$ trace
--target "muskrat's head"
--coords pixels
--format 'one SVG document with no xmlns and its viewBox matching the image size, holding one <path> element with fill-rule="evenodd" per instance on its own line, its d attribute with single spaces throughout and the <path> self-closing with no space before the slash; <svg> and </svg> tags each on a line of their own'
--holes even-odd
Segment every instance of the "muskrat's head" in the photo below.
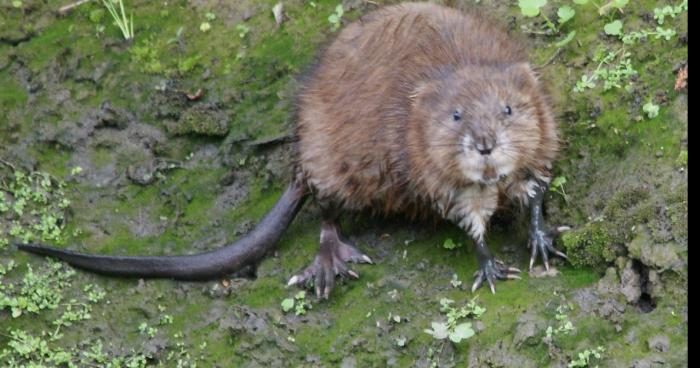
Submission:
<svg viewBox="0 0 700 368">
<path fill-rule="evenodd" d="M 438 78 L 434 78 L 417 88 L 414 97 L 414 108 L 421 112 L 422 119 L 429 120 L 421 122 L 422 139 L 432 162 L 448 175 L 461 175 L 460 181 L 492 185 L 518 170 L 538 160 L 536 156 L 539 147 L 548 134 L 541 133 L 551 115 L 541 100 L 538 84 L 531 69 L 525 63 L 501 67 L 489 66 L 472 66 L 459 70 L 440 73 Z"/>
</svg>

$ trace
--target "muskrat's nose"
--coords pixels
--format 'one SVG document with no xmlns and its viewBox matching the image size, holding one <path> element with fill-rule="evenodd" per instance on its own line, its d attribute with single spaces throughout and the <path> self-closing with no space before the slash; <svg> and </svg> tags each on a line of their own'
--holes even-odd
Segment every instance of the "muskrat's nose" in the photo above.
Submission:
<svg viewBox="0 0 700 368">
<path fill-rule="evenodd" d="M 495 142 L 485 139 L 487 138 L 483 138 L 477 142 L 475 146 L 475 147 L 480 154 L 483 155 L 490 155 L 495 145 Z"/>
</svg>

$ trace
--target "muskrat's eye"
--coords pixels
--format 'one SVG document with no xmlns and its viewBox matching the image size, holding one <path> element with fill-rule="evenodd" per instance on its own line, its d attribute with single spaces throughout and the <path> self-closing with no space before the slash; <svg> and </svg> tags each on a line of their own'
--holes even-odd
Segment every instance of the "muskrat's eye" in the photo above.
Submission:
<svg viewBox="0 0 700 368">
<path fill-rule="evenodd" d="M 503 113 L 508 116 L 512 115 L 512 110 L 510 106 L 508 105 L 506 105 L 503 110 Z"/>
<path fill-rule="evenodd" d="M 461 116 L 461 112 L 457 110 L 455 110 L 452 116 L 454 121 L 460 121 L 462 117 Z"/>
</svg>

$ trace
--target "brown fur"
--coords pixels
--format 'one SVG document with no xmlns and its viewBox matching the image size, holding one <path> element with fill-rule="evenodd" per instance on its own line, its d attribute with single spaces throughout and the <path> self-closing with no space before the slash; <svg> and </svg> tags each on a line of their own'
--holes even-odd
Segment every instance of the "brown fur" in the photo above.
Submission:
<svg viewBox="0 0 700 368">
<path fill-rule="evenodd" d="M 555 122 L 535 75 L 527 64 L 526 55 L 521 45 L 510 39 L 504 30 L 476 16 L 432 4 L 410 3 L 389 7 L 370 13 L 346 27 L 324 53 L 298 96 L 297 166 L 318 199 L 351 210 L 369 209 L 378 213 L 419 212 L 432 208 L 459 222 L 466 212 L 483 211 L 487 219 L 498 204 L 498 195 L 527 201 L 527 181 L 531 175 L 546 180 L 559 146 Z M 475 137 L 485 132 L 496 134 L 499 124 L 511 124 L 504 128 L 511 136 L 512 144 L 505 154 L 513 168 L 506 178 L 485 189 L 463 173 L 473 165 L 460 152 L 464 132 L 472 132 Z M 498 101 L 508 103 L 514 111 L 511 121 L 501 117 Z M 459 124 L 449 121 L 453 110 L 459 107 L 467 120 Z M 488 166 L 476 169 L 486 177 L 495 176 L 495 168 Z M 469 208 L 451 214 L 458 201 Z M 480 187 L 476 195 L 464 195 L 469 187 Z"/>
</svg>

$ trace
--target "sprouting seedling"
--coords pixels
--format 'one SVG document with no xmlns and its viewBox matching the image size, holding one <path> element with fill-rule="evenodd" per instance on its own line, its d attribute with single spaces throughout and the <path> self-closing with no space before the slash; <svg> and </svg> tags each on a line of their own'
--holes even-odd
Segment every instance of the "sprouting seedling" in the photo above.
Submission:
<svg viewBox="0 0 700 368">
<path fill-rule="evenodd" d="M 557 307 L 556 311 L 555 318 L 558 322 L 557 327 L 548 326 L 546 330 L 546 337 L 551 340 L 555 335 L 568 334 L 572 333 L 574 330 L 574 326 L 569 317 L 567 313 L 568 312 L 574 309 L 571 304 L 567 305 L 565 304 Z"/>
<path fill-rule="evenodd" d="M 541 8 L 547 4 L 547 0 L 519 0 L 518 4 L 520 8 L 522 14 L 527 17 L 537 17 L 538 15 L 542 15 L 548 27 L 554 31 L 554 32 L 558 32 L 558 28 L 554 24 L 545 14 L 541 12 Z"/>
<path fill-rule="evenodd" d="M 568 197 L 564 189 L 564 185 L 567 183 L 566 177 L 562 176 L 557 176 L 559 177 L 554 178 L 550 187 L 550 191 L 552 191 L 561 194 L 565 201 L 566 202 L 568 203 Z"/>
<path fill-rule="evenodd" d="M 476 304 L 476 298 L 473 298 L 466 306 L 458 308 L 451 305 L 455 302 L 450 299 L 444 298 L 440 300 L 441 307 L 440 309 L 445 315 L 447 320 L 444 322 L 431 322 L 431 329 L 426 329 L 423 331 L 440 340 L 448 338 L 456 344 L 475 335 L 471 322 L 466 322 L 458 323 L 463 319 L 469 317 L 474 318 L 478 318 L 487 310 Z"/>
<path fill-rule="evenodd" d="M 126 40 L 130 40 L 134 38 L 133 21 L 133 13 L 130 18 L 127 18 L 126 14 L 122 0 L 103 0 L 103 3 L 111 15 L 114 20 L 115 24 L 118 26 Z M 115 4 L 119 4 L 120 11 L 119 13 L 116 9 Z"/>
<path fill-rule="evenodd" d="M 295 302 L 293 298 L 285 298 L 281 303 L 281 307 L 283 311 L 285 313 L 291 310 L 294 306 Z"/>
<path fill-rule="evenodd" d="M 250 29 L 247 25 L 241 23 L 236 26 L 236 30 L 238 31 L 238 34 L 241 39 L 245 38 L 248 33 L 249 33 Z"/>
<path fill-rule="evenodd" d="M 571 20 L 576 13 L 574 9 L 569 6 L 561 6 L 557 12 L 557 19 L 558 25 L 551 21 L 544 12 L 540 9 L 547 4 L 547 0 L 519 0 L 518 4 L 520 8 L 521 12 L 524 16 L 533 18 L 541 15 L 549 29 L 556 33 L 560 33 L 560 27 L 565 23 Z"/>
<path fill-rule="evenodd" d="M 342 4 L 338 4 L 335 9 L 334 13 L 329 16 L 328 20 L 331 24 L 331 31 L 335 31 L 340 27 L 341 23 L 341 19 L 344 13 L 344 10 Z"/>
<path fill-rule="evenodd" d="M 669 17 L 674 18 L 679 14 L 684 11 L 688 11 L 688 0 L 683 0 L 680 4 L 675 6 L 667 5 L 661 8 L 654 8 L 654 19 L 656 19 L 659 25 L 663 25 L 666 16 L 671 16 Z"/>
<path fill-rule="evenodd" d="M 167 41 L 167 44 L 178 43 L 182 42 L 183 40 L 183 36 L 184 26 L 183 28 L 182 26 L 178 28 L 176 32 L 175 37 L 171 38 Z"/>
<path fill-rule="evenodd" d="M 595 88 L 599 80 L 604 80 L 604 92 L 614 88 L 621 88 L 624 81 L 629 79 L 638 72 L 633 68 L 631 61 L 631 54 L 624 46 L 616 51 L 605 51 L 597 52 L 593 60 L 599 63 L 597 67 L 591 74 L 584 74 L 574 87 L 574 92 L 582 92 L 588 89 Z"/>
<path fill-rule="evenodd" d="M 523 15 L 529 17 L 537 17 L 540 13 L 540 9 L 547 4 L 547 0 L 519 0 L 518 4 L 520 8 Z"/>
<path fill-rule="evenodd" d="M 75 166 L 77 167 L 73 167 L 70 171 L 70 175 L 73 176 L 80 174 L 83 170 L 83 168 L 79 166 Z"/>
<path fill-rule="evenodd" d="M 443 242 L 443 248 L 450 250 L 461 247 L 461 244 L 457 243 L 455 243 L 450 237 Z"/>
<path fill-rule="evenodd" d="M 675 30 L 671 28 L 665 29 L 659 26 L 657 26 L 655 30 L 645 29 L 647 30 L 636 31 L 630 32 L 626 34 L 621 34 L 619 35 L 623 43 L 628 45 L 632 45 L 642 39 L 648 39 L 649 37 L 653 37 L 656 39 L 660 39 L 662 38 L 668 41 L 670 40 L 677 34 Z"/>
<path fill-rule="evenodd" d="M 451 284 L 454 288 L 457 288 L 462 285 L 462 281 L 460 280 L 459 279 L 457 274 L 453 274 L 450 282 Z"/>
<path fill-rule="evenodd" d="M 575 14 L 575 10 L 572 8 L 568 6 L 563 6 L 558 9 L 557 13 L 558 17 L 558 21 L 560 25 L 565 23 L 573 18 Z"/>
<path fill-rule="evenodd" d="M 623 25 L 621 21 L 620 20 L 616 20 L 609 23 L 608 23 L 604 26 L 604 30 L 607 35 L 620 36 L 622 33 L 622 29 Z"/>
<path fill-rule="evenodd" d="M 588 349 L 582 352 L 578 353 L 577 358 L 572 360 L 568 365 L 569 368 L 581 368 L 590 367 L 593 359 L 597 360 L 601 359 L 604 352 L 605 352 L 605 347 L 599 346 L 594 349 Z"/>
<path fill-rule="evenodd" d="M 659 112 L 659 105 L 655 104 L 651 101 L 650 101 L 643 105 L 643 110 L 646 114 L 649 119 L 652 119 L 658 116 Z"/>
<path fill-rule="evenodd" d="M 300 291 L 292 298 L 286 298 L 281 302 L 281 306 L 282 310 L 286 313 L 294 309 L 296 315 L 304 315 L 308 309 L 311 309 L 311 304 L 307 301 L 305 297 L 306 295 L 305 291 Z"/>
</svg>

